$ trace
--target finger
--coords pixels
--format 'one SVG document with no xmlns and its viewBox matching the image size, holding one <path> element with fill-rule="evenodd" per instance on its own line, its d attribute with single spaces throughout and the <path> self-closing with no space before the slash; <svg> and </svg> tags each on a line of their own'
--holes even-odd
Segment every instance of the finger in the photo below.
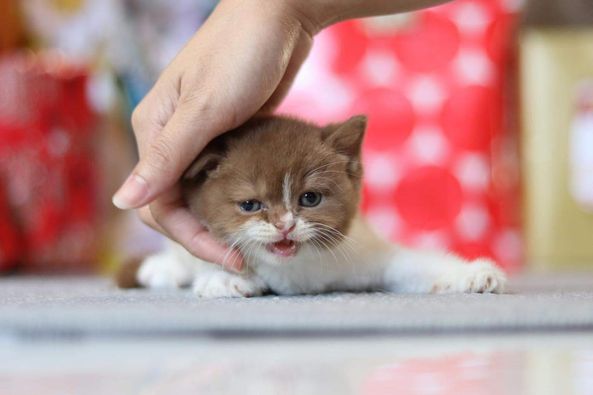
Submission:
<svg viewBox="0 0 593 395">
<path fill-rule="evenodd" d="M 153 217 L 149 206 L 144 206 L 137 210 L 138 215 L 142 222 L 150 227 L 156 231 L 166 236 L 168 236 L 163 228 L 157 223 Z"/>
<path fill-rule="evenodd" d="M 113 197 L 113 204 L 122 209 L 136 208 L 146 205 L 164 191 L 172 186 L 178 181 L 182 174 L 212 137 L 224 131 L 225 123 L 210 115 L 210 106 L 192 106 L 185 104 L 177 109 L 162 131 L 157 135 L 146 149 L 132 173 Z"/>
<path fill-rule="evenodd" d="M 193 255 L 205 261 L 220 264 L 226 268 L 236 271 L 241 271 L 243 266 L 243 259 L 238 251 L 223 245 L 210 234 L 206 228 L 202 226 L 186 207 L 173 204 L 167 204 L 158 199 L 149 207 L 156 222 L 163 230 L 167 234 L 188 250 Z"/>
<path fill-rule="evenodd" d="M 304 31 L 302 31 L 293 51 L 291 58 L 279 84 L 272 95 L 262 107 L 260 111 L 263 113 L 271 113 L 278 107 L 288 92 L 294 81 L 301 67 L 308 55 L 312 46 L 313 38 L 309 34 Z"/>
<path fill-rule="evenodd" d="M 220 262 L 216 261 L 217 258 L 215 256 L 209 259 L 206 255 L 200 254 L 203 255 L 202 259 L 212 262 L 210 259 L 214 260 L 213 263 L 218 263 L 234 271 L 241 271 L 243 264 L 241 255 L 236 251 L 226 247 L 223 258 Z M 183 242 L 179 240 L 164 229 L 154 218 L 152 214 L 152 211 L 148 205 L 138 209 L 138 215 L 144 223 L 156 231 L 183 245 Z M 199 238 L 206 238 L 211 237 L 207 231 L 206 234 Z M 216 240 L 212 238 L 214 243 L 219 244 Z M 205 243 L 211 243 L 211 241 L 206 240 Z M 197 249 L 202 249 L 198 245 Z M 211 249 L 206 246 L 206 250 Z M 220 255 L 219 251 L 218 255 Z"/>
<path fill-rule="evenodd" d="M 162 77 L 146 95 L 134 110 L 131 116 L 131 122 L 136 140 L 139 156 L 143 157 L 148 147 L 155 137 L 160 133 L 174 113 L 178 102 L 177 91 L 171 82 L 164 77 Z"/>
</svg>

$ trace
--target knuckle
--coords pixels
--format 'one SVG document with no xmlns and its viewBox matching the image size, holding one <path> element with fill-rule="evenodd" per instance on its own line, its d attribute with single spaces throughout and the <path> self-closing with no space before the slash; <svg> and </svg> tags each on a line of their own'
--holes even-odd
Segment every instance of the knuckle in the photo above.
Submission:
<svg viewBox="0 0 593 395">
<path fill-rule="evenodd" d="M 175 151 L 171 143 L 164 139 L 160 138 L 155 141 L 152 145 L 148 155 L 147 162 L 150 167 L 159 172 L 169 171 L 174 169 L 176 160 Z"/>
<path fill-rule="evenodd" d="M 237 126 L 236 122 L 237 118 L 235 108 L 224 101 L 221 102 L 221 92 L 215 95 L 202 92 L 196 92 L 188 95 L 183 98 L 180 108 L 184 109 L 183 113 L 188 117 L 184 120 L 189 123 L 194 122 L 198 122 L 202 125 L 207 125 L 212 129 L 227 130 Z"/>
<path fill-rule="evenodd" d="M 144 121 L 144 112 L 141 104 L 140 103 L 133 111 L 131 117 L 131 121 L 132 127 L 136 132 L 140 127 L 140 126 Z"/>
<path fill-rule="evenodd" d="M 209 117 L 216 113 L 215 107 L 212 99 L 205 99 L 203 100 L 195 100 L 193 106 L 194 111 L 202 116 L 206 116 Z"/>
<path fill-rule="evenodd" d="M 182 98 L 184 99 L 180 102 L 182 108 L 186 110 L 185 112 L 197 118 L 210 117 L 215 113 L 215 106 L 212 100 L 207 98 L 207 95 L 202 95 L 198 93 L 192 93 Z"/>
</svg>

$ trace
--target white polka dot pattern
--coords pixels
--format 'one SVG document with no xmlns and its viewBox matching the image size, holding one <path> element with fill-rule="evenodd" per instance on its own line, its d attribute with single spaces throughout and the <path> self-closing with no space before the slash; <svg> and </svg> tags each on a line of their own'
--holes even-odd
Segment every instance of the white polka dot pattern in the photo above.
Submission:
<svg viewBox="0 0 593 395">
<path fill-rule="evenodd" d="M 521 264 L 522 244 L 517 221 L 517 188 L 500 189 L 498 185 L 516 183 L 516 179 L 500 183 L 492 177 L 499 157 L 495 145 L 506 133 L 503 124 L 506 62 L 510 56 L 511 32 L 521 0 L 459 0 L 428 10 L 396 17 L 386 17 L 341 23 L 331 27 L 320 34 L 310 56 L 280 111 L 299 115 L 321 123 L 338 121 L 357 113 L 365 113 L 370 117 L 363 152 L 365 179 L 363 209 L 372 224 L 386 236 L 413 246 L 451 249 L 467 257 L 490 256 L 511 271 Z"/>
</svg>

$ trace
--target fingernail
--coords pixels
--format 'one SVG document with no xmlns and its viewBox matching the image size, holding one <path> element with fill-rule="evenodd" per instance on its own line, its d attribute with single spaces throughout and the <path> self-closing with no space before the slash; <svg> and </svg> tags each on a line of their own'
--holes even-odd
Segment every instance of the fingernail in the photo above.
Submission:
<svg viewBox="0 0 593 395">
<path fill-rule="evenodd" d="M 113 204 L 120 209 L 128 209 L 139 206 L 148 193 L 148 185 L 145 179 L 138 175 L 132 173 L 128 178 L 123 185 L 114 195 L 112 199 Z"/>
</svg>

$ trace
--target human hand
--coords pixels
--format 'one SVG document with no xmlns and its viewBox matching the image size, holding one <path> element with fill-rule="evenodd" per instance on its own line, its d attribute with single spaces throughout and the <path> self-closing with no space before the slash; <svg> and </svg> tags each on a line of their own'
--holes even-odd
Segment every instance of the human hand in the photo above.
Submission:
<svg viewBox="0 0 593 395">
<path fill-rule="evenodd" d="M 211 236 L 208 232 L 191 214 L 183 202 L 178 181 L 182 174 L 209 141 L 218 135 L 240 125 L 257 112 L 273 109 L 286 93 L 311 46 L 314 28 L 293 8 L 283 1 L 223 0 L 204 24 L 165 70 L 150 91 L 133 112 L 132 123 L 138 146 L 140 161 L 112 200 L 121 209 L 139 208 L 139 215 L 145 223 L 184 246 L 192 254 L 207 261 L 224 264 L 232 269 L 241 270 L 243 258 L 235 251 L 230 251 Z"/>
</svg>

